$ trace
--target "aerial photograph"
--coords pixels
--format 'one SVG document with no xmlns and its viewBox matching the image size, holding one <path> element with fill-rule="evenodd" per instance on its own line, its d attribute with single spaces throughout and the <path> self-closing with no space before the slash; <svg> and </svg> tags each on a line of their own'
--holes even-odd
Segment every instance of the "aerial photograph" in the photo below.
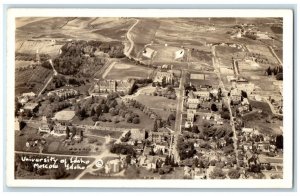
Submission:
<svg viewBox="0 0 300 196">
<path fill-rule="evenodd" d="M 145 180 L 166 179 L 197 180 L 201 181 L 215 179 L 229 180 L 234 179 L 283 179 L 283 18 L 279 17 L 142 17 L 17 17 L 15 21 L 14 80 L 14 131 L 14 164 L 14 179 L 52 180 L 68 180 L 141 179 Z"/>
</svg>

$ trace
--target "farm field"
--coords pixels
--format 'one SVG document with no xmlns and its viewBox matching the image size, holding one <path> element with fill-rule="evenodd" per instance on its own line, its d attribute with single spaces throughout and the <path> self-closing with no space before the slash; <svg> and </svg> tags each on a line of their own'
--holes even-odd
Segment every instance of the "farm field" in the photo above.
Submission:
<svg viewBox="0 0 300 196">
<path fill-rule="evenodd" d="M 132 55 L 139 58 L 141 55 L 143 49 L 146 44 L 149 44 L 155 40 L 155 36 L 156 32 L 160 25 L 160 22 L 156 20 L 147 19 L 143 19 L 138 22 L 136 26 L 132 29 L 131 33 L 132 39 L 134 43 L 134 47 L 131 55 Z"/>
<path fill-rule="evenodd" d="M 105 79 L 109 79 L 126 80 L 130 78 L 134 78 L 138 79 L 142 78 L 146 78 L 153 73 L 153 70 L 149 68 L 142 66 L 125 63 L 115 63 L 112 68 L 106 76 Z"/>
<path fill-rule="evenodd" d="M 33 69 L 28 69 L 20 71 L 16 71 L 15 74 L 15 90 L 16 94 L 19 94 L 30 91 L 37 92 L 41 89 L 45 82 L 46 81 L 48 80 L 52 73 L 52 70 L 45 68 L 40 66 Z"/>
<path fill-rule="evenodd" d="M 51 56 L 55 56 L 59 54 L 59 50 L 63 46 L 59 44 L 57 45 L 50 40 L 27 40 L 25 41 L 17 41 L 16 44 L 16 52 L 21 53 L 25 53 L 34 54 L 38 51 L 41 54 L 47 54 Z"/>
</svg>

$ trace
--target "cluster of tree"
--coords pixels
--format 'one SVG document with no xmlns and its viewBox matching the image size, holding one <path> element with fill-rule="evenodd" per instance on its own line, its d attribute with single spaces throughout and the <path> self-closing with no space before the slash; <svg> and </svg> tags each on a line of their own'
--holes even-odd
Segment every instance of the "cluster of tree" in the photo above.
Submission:
<svg viewBox="0 0 300 196">
<path fill-rule="evenodd" d="M 155 118 L 154 121 L 152 131 L 157 132 L 158 130 L 159 129 L 163 127 L 171 126 L 171 124 L 175 119 L 173 116 L 175 115 L 171 113 L 167 119 L 168 120 L 163 120 L 159 117 Z M 174 120 L 170 120 L 173 119 L 174 119 Z"/>
<path fill-rule="evenodd" d="M 167 97 L 169 99 L 176 99 L 176 94 L 175 90 L 172 85 L 168 85 L 166 89 L 160 89 L 157 85 L 155 92 L 152 94 L 155 96 L 160 96 Z"/>
<path fill-rule="evenodd" d="M 111 154 L 112 153 L 126 155 L 130 155 L 135 157 L 136 153 L 133 147 L 134 146 L 123 144 L 113 144 L 110 149 Z"/>
<path fill-rule="evenodd" d="M 20 53 L 16 52 L 15 55 L 15 60 L 31 61 L 35 61 L 36 63 L 37 58 L 36 54 L 22 53 Z M 50 55 L 46 54 L 39 54 L 40 61 L 43 62 L 48 61 L 46 60 L 50 59 Z"/>
<path fill-rule="evenodd" d="M 209 174 L 210 179 L 224 179 L 226 178 L 226 174 L 221 168 L 217 167 L 215 167 L 211 173 L 210 172 L 210 176 Z"/>
<path fill-rule="evenodd" d="M 122 143 L 123 142 L 128 142 L 129 141 L 131 136 L 131 132 L 129 131 L 120 139 Z"/>
<path fill-rule="evenodd" d="M 182 139 L 184 138 L 179 138 L 178 140 L 177 147 L 180 159 L 181 160 L 187 159 L 193 157 L 195 155 L 196 151 L 194 147 L 194 143 L 190 141 L 186 141 Z"/>
<path fill-rule="evenodd" d="M 176 162 L 175 164 L 174 156 L 172 155 L 167 155 L 165 159 L 165 163 L 164 161 L 165 165 L 171 165 L 173 167 L 177 166 Z"/>
<path fill-rule="evenodd" d="M 257 39 L 257 35 L 253 32 L 251 32 L 247 31 L 244 35 L 245 37 L 255 40 Z"/>
<path fill-rule="evenodd" d="M 203 123 L 203 125 L 202 132 L 204 136 L 219 139 L 227 136 L 228 137 L 232 137 L 233 133 L 232 130 L 227 127 L 223 126 L 216 126 L 209 123 Z"/>
<path fill-rule="evenodd" d="M 282 80 L 283 67 L 281 66 L 277 66 L 272 68 L 269 66 L 265 71 L 266 75 L 270 76 L 271 75 L 275 75 L 277 80 Z"/>
<path fill-rule="evenodd" d="M 48 108 L 50 108 L 50 113 L 52 113 L 52 114 L 56 112 L 60 111 L 73 105 L 68 101 L 57 101 L 59 102 L 55 102 L 50 105 L 52 106 Z"/>
</svg>

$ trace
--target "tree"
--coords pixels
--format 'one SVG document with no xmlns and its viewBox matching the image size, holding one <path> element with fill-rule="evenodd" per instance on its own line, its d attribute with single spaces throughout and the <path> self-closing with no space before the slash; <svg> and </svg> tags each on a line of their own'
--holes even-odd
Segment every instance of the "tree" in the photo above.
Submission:
<svg viewBox="0 0 300 196">
<path fill-rule="evenodd" d="M 153 129 L 151 129 L 155 132 L 157 132 L 158 128 L 156 121 L 154 121 L 153 125 Z"/>
<path fill-rule="evenodd" d="M 225 119 L 230 120 L 230 115 L 228 111 L 223 112 L 222 110 L 221 114 L 221 118 Z"/>
<path fill-rule="evenodd" d="M 225 171 L 224 173 L 223 170 L 221 168 L 215 167 L 211 173 L 210 174 L 210 178 L 213 179 L 225 179 L 226 177 Z"/>
<path fill-rule="evenodd" d="M 139 124 L 140 123 L 140 119 L 138 117 L 134 117 L 132 121 L 134 124 Z"/>
<path fill-rule="evenodd" d="M 277 137 L 276 135 L 276 145 L 277 149 L 283 149 L 283 136 L 282 135 L 278 135 Z"/>
<path fill-rule="evenodd" d="M 232 179 L 239 179 L 241 174 L 240 175 L 240 171 L 236 169 L 230 169 L 228 173 L 229 178 Z"/>
<path fill-rule="evenodd" d="M 166 81 L 166 77 L 164 76 L 162 79 L 162 87 L 165 88 L 167 83 Z"/>
<path fill-rule="evenodd" d="M 198 134 L 200 132 L 197 125 L 193 125 L 192 130 L 192 132 Z"/>
<path fill-rule="evenodd" d="M 218 109 L 215 103 L 214 103 L 212 104 L 211 105 L 211 110 L 214 112 L 218 111 Z"/>
<path fill-rule="evenodd" d="M 94 116 L 96 112 L 94 108 L 92 108 L 91 111 L 90 116 Z"/>
</svg>

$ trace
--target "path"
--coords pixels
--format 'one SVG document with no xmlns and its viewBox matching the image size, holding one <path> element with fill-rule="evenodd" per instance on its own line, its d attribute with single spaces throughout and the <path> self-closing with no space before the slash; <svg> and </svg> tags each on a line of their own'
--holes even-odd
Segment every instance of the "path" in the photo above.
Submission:
<svg viewBox="0 0 300 196">
<path fill-rule="evenodd" d="M 53 74 L 49 79 L 42 89 L 39 93 L 37 97 L 38 97 L 45 91 L 47 87 L 53 79 L 53 77 L 57 75 L 58 74 L 53 65 L 52 59 L 49 59 L 49 62 L 52 67 L 53 70 Z"/>
<path fill-rule="evenodd" d="M 137 18 L 136 21 L 130 28 L 127 32 L 126 36 L 130 43 L 130 47 L 126 50 L 124 47 L 124 54 L 128 57 L 130 57 L 130 54 L 133 48 L 134 44 L 133 40 L 132 39 L 130 33 L 134 27 L 138 24 L 139 20 Z"/>
</svg>

